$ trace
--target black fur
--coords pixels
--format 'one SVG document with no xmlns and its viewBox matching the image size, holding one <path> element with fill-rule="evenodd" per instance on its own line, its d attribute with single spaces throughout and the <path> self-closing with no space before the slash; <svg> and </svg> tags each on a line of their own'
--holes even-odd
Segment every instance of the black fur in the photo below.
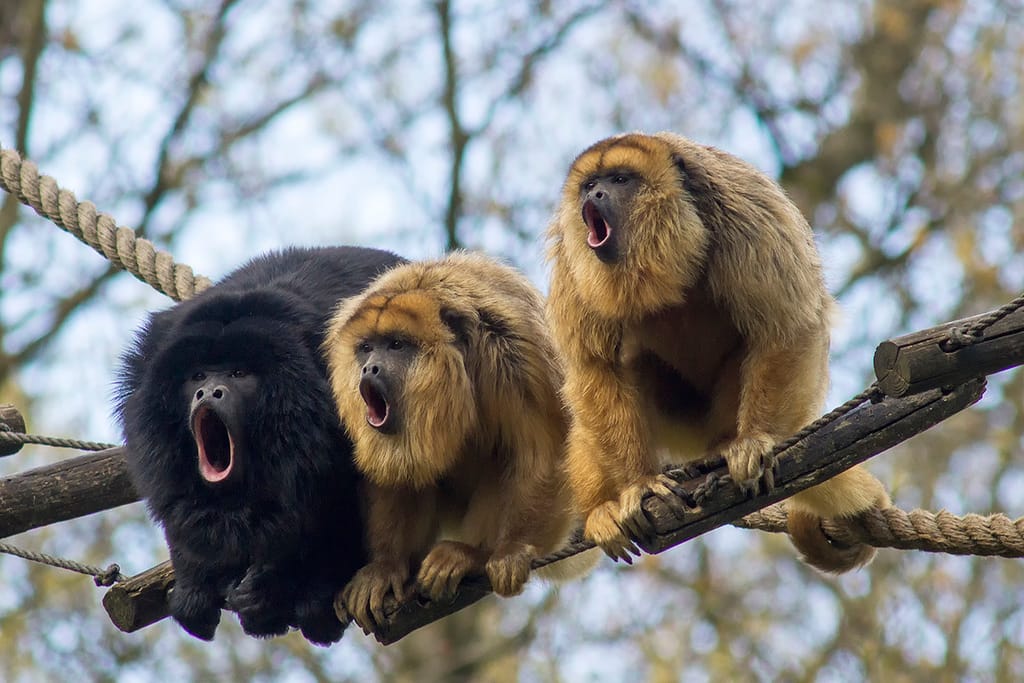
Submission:
<svg viewBox="0 0 1024 683">
<path fill-rule="evenodd" d="M 339 299 L 359 293 L 379 273 L 403 260 L 388 252 L 352 247 L 293 249 L 256 258 L 195 298 L 150 316 L 124 356 L 116 396 L 116 412 L 123 428 L 131 478 L 154 518 L 163 526 L 175 571 L 175 585 L 169 598 L 171 614 L 190 634 L 212 640 L 224 604 L 237 612 L 244 631 L 255 636 L 279 635 L 294 625 L 311 641 L 322 645 L 339 640 L 344 627 L 333 614 L 333 596 L 365 562 L 355 469 L 351 461 L 352 447 L 336 414 L 320 348 L 326 323 Z M 245 403 L 238 475 L 229 485 L 211 485 L 199 475 L 197 447 L 189 423 L 190 396 L 185 382 L 199 370 L 210 365 L 242 369 L 259 379 L 255 399 Z"/>
</svg>

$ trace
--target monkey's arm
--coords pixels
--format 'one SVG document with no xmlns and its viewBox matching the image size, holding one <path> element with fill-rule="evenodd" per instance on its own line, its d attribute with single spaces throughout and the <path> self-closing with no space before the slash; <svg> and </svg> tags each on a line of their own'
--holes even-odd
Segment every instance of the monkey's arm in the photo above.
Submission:
<svg viewBox="0 0 1024 683">
<path fill-rule="evenodd" d="M 576 298 L 556 264 L 549 304 L 553 330 L 566 362 L 566 378 L 563 393 L 571 412 L 571 422 L 567 442 L 566 464 L 568 479 L 575 501 L 585 518 L 584 534 L 613 558 L 628 560 L 631 552 L 638 552 L 622 529 L 639 510 L 639 497 L 643 491 L 656 489 L 661 485 L 656 458 L 651 448 L 649 430 L 644 421 L 640 394 L 617 355 L 622 335 L 621 324 L 584 314 L 585 308 Z M 619 497 L 628 492 L 629 509 L 622 509 Z"/>
<path fill-rule="evenodd" d="M 367 500 L 367 532 L 370 562 L 358 571 L 338 595 L 339 617 L 343 609 L 366 633 L 373 631 L 384 619 L 383 605 L 385 597 L 391 592 L 399 601 L 405 597 L 405 585 L 410 575 L 412 561 L 420 556 L 429 541 L 431 530 L 436 522 L 434 511 L 413 491 L 383 487 L 367 482 L 364 487 Z"/>
<path fill-rule="evenodd" d="M 778 441 L 795 432 L 815 418 L 819 412 L 827 389 L 828 371 L 828 343 L 827 332 L 822 331 L 786 348 L 763 349 L 753 342 L 740 368 L 735 428 L 735 437 L 723 444 L 721 451 L 733 479 L 740 487 L 755 488 L 762 473 L 762 458 Z M 717 413 L 734 409 L 719 400 L 711 404 L 712 419 L 719 422 Z M 727 401 L 731 391 L 716 391 L 716 398 Z"/>
</svg>

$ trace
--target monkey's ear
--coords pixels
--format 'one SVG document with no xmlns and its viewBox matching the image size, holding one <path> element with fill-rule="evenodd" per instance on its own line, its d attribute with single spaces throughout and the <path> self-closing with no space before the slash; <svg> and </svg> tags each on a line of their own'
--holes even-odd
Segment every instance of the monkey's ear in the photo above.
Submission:
<svg viewBox="0 0 1024 683">
<path fill-rule="evenodd" d="M 443 307 L 440 311 L 440 317 L 445 326 L 455 335 L 456 339 L 460 344 L 467 345 L 469 340 L 471 322 L 466 316 L 453 308 Z"/>
<path fill-rule="evenodd" d="M 672 154 L 672 161 L 679 173 L 685 189 L 692 195 L 696 197 L 709 193 L 711 189 L 711 184 L 705 170 L 701 164 L 695 163 L 687 163 L 686 159 L 679 153 Z"/>
</svg>

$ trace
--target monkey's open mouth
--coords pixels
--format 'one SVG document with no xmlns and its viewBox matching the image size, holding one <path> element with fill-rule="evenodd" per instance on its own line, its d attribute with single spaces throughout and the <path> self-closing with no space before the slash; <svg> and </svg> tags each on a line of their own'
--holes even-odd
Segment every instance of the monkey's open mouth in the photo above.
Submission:
<svg viewBox="0 0 1024 683">
<path fill-rule="evenodd" d="M 391 414 L 390 405 L 385 395 L 383 386 L 372 378 L 365 377 L 360 381 L 359 390 L 367 409 L 366 416 L 367 421 L 373 428 L 382 429 L 387 425 Z"/>
<path fill-rule="evenodd" d="M 597 248 L 603 246 L 610 238 L 612 231 L 611 227 L 604 219 L 595 204 L 588 200 L 583 207 L 582 213 L 583 219 L 589 229 L 587 240 L 588 245 L 592 248 Z"/>
<path fill-rule="evenodd" d="M 219 416 L 210 408 L 203 406 L 198 409 L 193 418 L 192 427 L 198 449 L 199 473 L 208 483 L 219 483 L 228 478 L 234 469 L 235 459 L 235 445 L 227 426 Z"/>
</svg>

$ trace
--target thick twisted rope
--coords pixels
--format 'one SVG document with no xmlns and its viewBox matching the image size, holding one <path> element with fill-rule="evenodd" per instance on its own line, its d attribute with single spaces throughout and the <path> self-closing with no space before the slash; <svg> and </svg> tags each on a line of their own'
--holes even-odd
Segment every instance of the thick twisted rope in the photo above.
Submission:
<svg viewBox="0 0 1024 683">
<path fill-rule="evenodd" d="M 827 535 L 841 543 L 851 545 L 863 543 L 876 547 L 964 555 L 993 556 L 1012 558 L 1024 557 L 1024 518 L 1012 519 L 1001 513 L 985 516 L 974 514 L 956 516 L 946 511 L 932 512 L 918 509 L 909 512 L 893 507 L 882 509 L 872 509 L 855 518 L 822 520 L 822 526 Z M 786 531 L 786 513 L 784 503 L 779 503 L 747 515 L 733 524 L 737 527 L 777 533 Z"/>
<path fill-rule="evenodd" d="M 872 509 L 854 518 L 821 520 L 823 529 L 830 538 L 845 545 L 865 544 L 878 548 L 888 548 L 960 555 L 1024 558 L 1024 518 L 1012 519 L 1001 513 L 986 516 L 975 514 L 955 515 L 946 511 L 932 512 L 918 509 L 910 511 L 890 507 L 883 509 Z M 735 527 L 773 533 L 787 533 L 787 514 L 784 503 L 777 503 L 747 515 L 732 523 Z M 534 561 L 532 568 L 536 569 L 595 547 L 591 541 L 580 540 L 570 543 L 560 550 Z"/>
<path fill-rule="evenodd" d="M 176 301 L 190 298 L 213 284 L 208 278 L 194 274 L 189 266 L 177 263 L 169 253 L 159 249 L 150 241 L 139 237 L 129 228 L 118 226 L 111 216 L 98 212 L 91 202 L 79 202 L 72 192 L 60 188 L 52 177 L 39 174 L 36 164 L 22 158 L 15 150 L 0 148 L 0 187 L 43 216 L 94 249 L 109 260 L 114 266 L 125 270 Z"/>
</svg>

